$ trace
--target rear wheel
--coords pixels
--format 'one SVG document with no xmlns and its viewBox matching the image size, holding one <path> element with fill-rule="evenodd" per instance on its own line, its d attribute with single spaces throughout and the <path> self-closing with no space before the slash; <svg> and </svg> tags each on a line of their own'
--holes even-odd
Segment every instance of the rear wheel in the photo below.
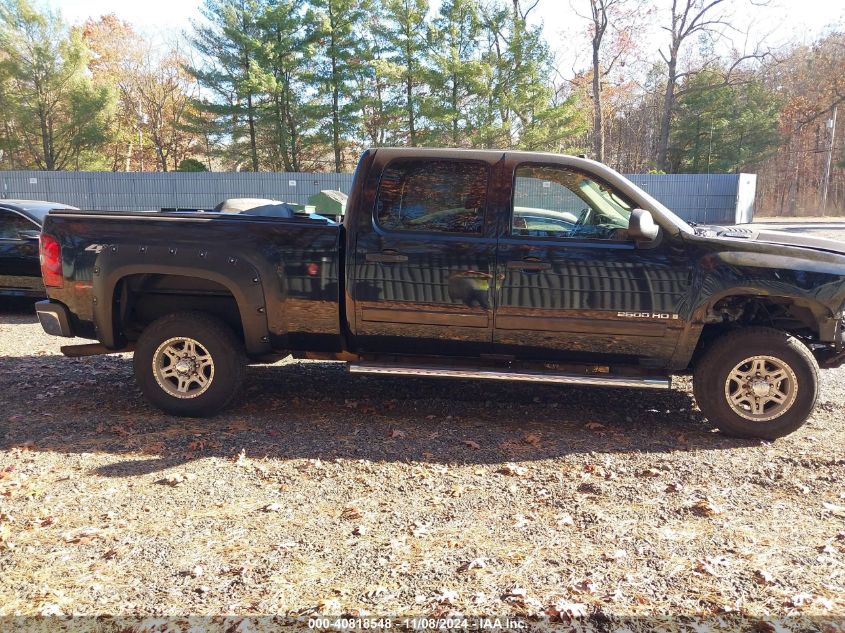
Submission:
<svg viewBox="0 0 845 633">
<path fill-rule="evenodd" d="M 773 440 L 795 431 L 807 420 L 815 405 L 818 394 L 818 364 L 809 350 L 796 338 L 784 332 L 768 328 L 754 327 L 733 331 L 717 339 L 705 353 L 694 372 L 694 393 L 699 407 L 712 423 L 725 433 L 733 436 Z"/>
<path fill-rule="evenodd" d="M 243 381 L 246 359 L 242 343 L 225 323 L 209 315 L 198 312 L 186 312 L 167 315 L 150 324 L 143 332 L 137 343 L 133 361 L 136 379 L 144 395 L 154 404 L 168 413 L 184 416 L 205 416 L 213 414 L 225 407 L 237 393 Z"/>
</svg>

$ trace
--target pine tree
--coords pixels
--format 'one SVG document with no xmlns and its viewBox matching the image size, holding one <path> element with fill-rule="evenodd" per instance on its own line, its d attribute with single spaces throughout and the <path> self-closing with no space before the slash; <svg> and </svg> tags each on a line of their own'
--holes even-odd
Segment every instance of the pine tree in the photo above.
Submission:
<svg viewBox="0 0 845 633">
<path fill-rule="evenodd" d="M 256 59 L 261 45 L 257 19 L 264 14 L 265 0 L 206 0 L 201 10 L 206 21 L 193 23 L 194 32 L 189 40 L 202 57 L 202 65 L 190 67 L 190 72 L 213 97 L 199 102 L 197 106 L 219 120 L 231 136 L 235 162 L 240 165 L 244 157 L 253 171 L 258 171 L 260 165 L 258 147 L 258 91 L 256 73 L 257 68 Z M 246 153 L 242 151 L 245 137 L 247 146 Z"/>
<path fill-rule="evenodd" d="M 765 88 L 758 79 L 749 77 L 747 81 L 731 85 L 724 81 L 724 73 L 717 68 L 698 72 L 684 84 L 682 95 L 677 104 L 676 118 L 673 124 L 669 154 L 672 171 L 695 173 L 727 173 L 737 171 L 744 167 L 760 164 L 779 142 L 778 118 L 782 102 L 775 94 Z"/>
<path fill-rule="evenodd" d="M 485 80 L 490 74 L 480 56 L 480 40 L 482 33 L 480 10 L 477 0 L 444 0 L 430 30 L 431 68 L 429 75 L 430 93 L 424 102 L 423 113 L 429 123 L 429 143 L 436 145 L 446 145 L 457 147 L 476 144 L 475 136 L 483 120 L 485 94 L 489 88 Z"/>
<path fill-rule="evenodd" d="M 407 144 L 412 147 L 417 146 L 420 139 L 420 103 L 423 98 L 422 90 L 425 84 L 426 61 L 428 49 L 426 17 L 429 9 L 429 0 L 382 0 L 385 17 L 379 36 L 383 38 L 385 49 L 385 61 L 382 65 L 384 74 L 401 86 L 401 101 L 404 112 L 404 129 Z"/>
<path fill-rule="evenodd" d="M 319 114 L 319 107 L 308 98 L 309 91 L 316 84 L 316 75 L 310 67 L 315 53 L 314 15 L 307 10 L 302 0 L 281 0 L 268 7 L 258 19 L 261 44 L 255 67 L 255 89 L 265 96 L 266 102 L 261 110 L 261 124 L 266 137 L 264 141 L 273 170 L 295 172 L 303 170 L 305 161 L 314 158 L 310 153 L 314 140 L 314 130 Z"/>
<path fill-rule="evenodd" d="M 366 41 L 361 36 L 372 3 L 368 0 L 313 0 L 317 21 L 316 37 L 318 63 L 315 78 L 315 85 L 324 105 L 326 122 L 333 155 L 335 172 L 340 173 L 344 166 L 344 150 L 359 123 L 363 105 L 354 89 L 356 69 L 366 61 Z"/>
</svg>

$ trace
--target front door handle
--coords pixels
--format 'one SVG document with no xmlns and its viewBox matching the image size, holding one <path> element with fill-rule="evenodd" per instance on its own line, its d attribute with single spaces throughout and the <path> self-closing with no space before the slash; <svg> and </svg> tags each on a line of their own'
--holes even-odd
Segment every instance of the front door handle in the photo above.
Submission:
<svg viewBox="0 0 845 633">
<path fill-rule="evenodd" d="M 551 264 L 547 262 L 544 262 L 538 259 L 526 258 L 526 259 L 507 262 L 507 270 L 519 270 L 533 272 L 547 270 L 551 269 Z"/>
<path fill-rule="evenodd" d="M 368 253 L 364 256 L 367 262 L 384 263 L 403 263 L 408 261 L 408 256 L 399 253 L 394 251 L 385 251 L 377 253 Z"/>
</svg>

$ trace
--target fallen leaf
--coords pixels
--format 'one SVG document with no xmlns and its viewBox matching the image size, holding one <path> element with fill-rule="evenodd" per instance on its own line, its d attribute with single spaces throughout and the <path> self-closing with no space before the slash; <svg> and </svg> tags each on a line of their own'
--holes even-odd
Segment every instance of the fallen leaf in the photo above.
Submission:
<svg viewBox="0 0 845 633">
<path fill-rule="evenodd" d="M 578 485 L 577 491 L 584 494 L 601 495 L 602 493 L 602 488 L 598 484 L 590 482 L 585 482 Z"/>
<path fill-rule="evenodd" d="M 694 572 L 701 574 L 707 574 L 716 577 L 720 576 L 721 572 L 720 568 L 728 566 L 730 562 L 725 556 L 714 556 L 712 557 L 707 557 L 703 560 L 699 560 L 694 568 Z"/>
<path fill-rule="evenodd" d="M 561 621 L 587 617 L 588 611 L 587 605 L 582 603 L 575 603 L 561 602 L 551 606 L 546 611 L 547 615 L 554 620 Z"/>
<path fill-rule="evenodd" d="M 586 578 L 573 585 L 573 590 L 578 593 L 594 595 L 598 590 L 598 586 L 594 583 L 592 579 Z"/>
<path fill-rule="evenodd" d="M 55 523 L 55 517 L 51 516 L 39 518 L 32 521 L 32 526 L 42 528 L 49 527 Z"/>
<path fill-rule="evenodd" d="M 389 593 L 388 589 L 382 586 L 377 586 L 368 590 L 364 593 L 364 597 L 369 600 L 375 602 L 389 597 Z"/>
<path fill-rule="evenodd" d="M 602 556 L 606 561 L 610 561 L 619 560 L 627 557 L 628 555 L 627 551 L 623 549 L 618 549 L 611 553 L 606 553 Z"/>
<path fill-rule="evenodd" d="M 845 517 L 845 506 L 842 506 L 827 502 L 823 502 L 823 507 L 827 510 L 833 514 L 838 517 Z"/>
<path fill-rule="evenodd" d="M 487 567 L 487 558 L 481 557 L 472 560 L 465 563 L 458 568 L 458 572 L 464 572 L 476 569 L 482 569 Z"/>
<path fill-rule="evenodd" d="M 332 615 L 340 615 L 342 611 L 340 603 L 335 599 L 321 599 L 317 604 L 315 608 L 317 613 Z"/>
<path fill-rule="evenodd" d="M 648 468 L 638 473 L 638 477 L 659 477 L 664 473 L 654 468 Z"/>
<path fill-rule="evenodd" d="M 100 535 L 102 531 L 101 529 L 94 527 L 84 527 L 66 532 L 61 536 L 66 543 L 84 543 Z"/>
<path fill-rule="evenodd" d="M 691 511 L 698 516 L 709 517 L 715 516 L 720 514 L 724 511 L 711 500 L 707 498 L 703 498 L 696 501 L 691 507 Z"/>
<path fill-rule="evenodd" d="M 810 593 L 803 592 L 794 595 L 790 598 L 789 602 L 791 606 L 799 608 L 810 605 L 814 601 L 815 597 L 814 595 Z"/>
<path fill-rule="evenodd" d="M 523 442 L 536 448 L 540 448 L 542 443 L 541 438 L 539 434 L 534 432 L 527 432 L 523 434 Z"/>
<path fill-rule="evenodd" d="M 517 514 L 514 518 L 515 520 L 513 524 L 513 529 L 523 529 L 529 525 L 529 518 L 521 514 Z"/>
<path fill-rule="evenodd" d="M 49 617 L 57 617 L 64 616 L 64 614 L 60 607 L 56 604 L 50 603 L 45 603 L 39 611 L 39 615 L 46 618 Z"/>
<path fill-rule="evenodd" d="M 157 483 L 174 487 L 178 486 L 188 481 L 190 481 L 196 478 L 196 475 L 192 473 L 186 474 L 177 473 L 173 475 L 169 476 L 157 481 Z"/>
<path fill-rule="evenodd" d="M 444 588 L 441 588 L 439 594 L 435 595 L 433 598 L 434 601 L 440 604 L 447 605 L 453 605 L 457 602 L 458 598 L 458 592 Z"/>
<path fill-rule="evenodd" d="M 347 506 L 342 510 L 341 514 L 341 518 L 345 520 L 355 520 L 361 518 L 362 514 L 360 510 L 356 507 L 351 506 Z"/>
</svg>

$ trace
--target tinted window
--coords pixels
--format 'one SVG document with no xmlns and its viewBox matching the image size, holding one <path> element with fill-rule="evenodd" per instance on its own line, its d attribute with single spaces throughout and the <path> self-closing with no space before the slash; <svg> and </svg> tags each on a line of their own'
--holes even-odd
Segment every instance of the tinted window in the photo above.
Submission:
<svg viewBox="0 0 845 633">
<path fill-rule="evenodd" d="M 411 231 L 479 234 L 482 230 L 487 191 L 488 169 L 487 164 L 475 161 L 416 160 L 390 163 L 383 172 L 376 206 L 378 224 L 385 229 L 393 231 Z"/>
<path fill-rule="evenodd" d="M 523 165 L 516 169 L 514 189 L 514 205 L 510 230 L 513 235 L 562 238 L 627 240 L 627 228 L 633 206 L 610 188 L 583 173 L 562 167 L 550 166 Z"/>
<path fill-rule="evenodd" d="M 0 210 L 0 239 L 19 239 L 19 232 L 24 230 L 29 231 L 38 230 L 38 227 L 32 222 L 16 213 L 5 210 Z"/>
</svg>

